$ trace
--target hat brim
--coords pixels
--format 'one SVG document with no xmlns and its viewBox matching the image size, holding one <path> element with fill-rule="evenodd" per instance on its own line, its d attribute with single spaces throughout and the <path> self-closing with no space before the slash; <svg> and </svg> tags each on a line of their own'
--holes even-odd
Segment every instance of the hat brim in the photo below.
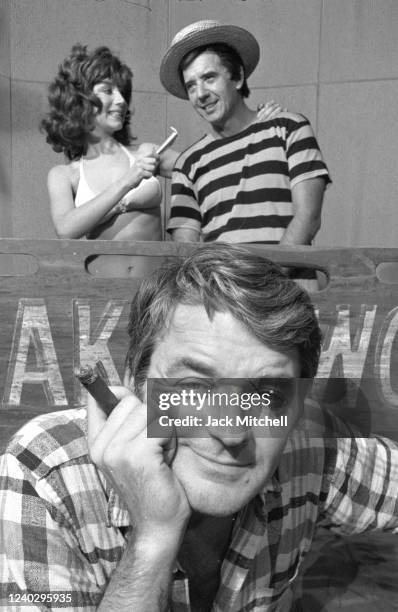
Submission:
<svg viewBox="0 0 398 612">
<path fill-rule="evenodd" d="M 190 32 L 184 38 L 170 46 L 163 58 L 160 69 L 160 79 L 163 86 L 168 92 L 177 97 L 183 99 L 189 99 L 185 89 L 181 81 L 179 73 L 179 67 L 181 62 L 185 55 L 196 48 L 206 45 L 221 43 L 228 45 L 236 50 L 242 60 L 246 78 L 250 75 L 258 64 L 260 53 L 258 42 L 251 33 L 244 29 L 237 26 L 227 25 L 220 24 Z"/>
</svg>

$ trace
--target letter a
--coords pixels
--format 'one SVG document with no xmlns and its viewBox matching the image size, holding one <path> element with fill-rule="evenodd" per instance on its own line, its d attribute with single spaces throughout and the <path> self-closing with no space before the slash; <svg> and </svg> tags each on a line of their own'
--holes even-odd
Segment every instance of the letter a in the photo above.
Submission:
<svg viewBox="0 0 398 612">
<path fill-rule="evenodd" d="M 60 371 L 50 328 L 46 307 L 43 299 L 35 298 L 23 298 L 19 302 L 10 359 L 5 386 L 3 402 L 9 405 L 20 405 L 23 385 L 28 383 L 41 386 L 48 405 L 59 406 L 67 406 L 68 404 Z M 27 369 L 28 353 L 33 348 L 36 361 L 36 369 Z"/>
</svg>

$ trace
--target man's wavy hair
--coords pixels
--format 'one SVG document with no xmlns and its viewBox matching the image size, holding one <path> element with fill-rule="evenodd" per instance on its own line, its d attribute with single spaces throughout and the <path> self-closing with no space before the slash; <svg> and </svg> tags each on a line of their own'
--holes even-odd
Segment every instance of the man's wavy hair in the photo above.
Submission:
<svg viewBox="0 0 398 612">
<path fill-rule="evenodd" d="M 178 304 L 203 305 L 210 319 L 219 311 L 231 313 L 253 336 L 272 349 L 287 352 L 297 349 L 301 370 L 301 377 L 311 379 L 316 375 L 321 347 L 321 332 L 311 301 L 307 293 L 294 282 L 286 277 L 279 266 L 260 254 L 241 247 L 220 243 L 214 243 L 199 248 L 183 261 L 179 260 L 161 268 L 144 280 L 132 301 L 128 329 L 130 339 L 126 362 L 134 381 L 135 392 L 141 396 L 152 354 L 158 342 L 166 334 L 175 309 Z"/>
<path fill-rule="evenodd" d="M 93 87 L 98 83 L 108 79 L 116 84 L 129 107 L 132 93 L 132 72 L 128 66 L 122 63 L 118 57 L 112 54 L 108 47 L 102 46 L 89 53 L 86 46 L 77 44 L 72 47 L 70 55 L 60 64 L 56 77 L 50 84 L 48 90 L 48 98 L 50 110 L 40 124 L 41 129 L 47 132 L 47 141 L 56 152 L 62 152 L 71 160 L 78 159 L 87 152 L 89 135 L 94 128 L 93 118 L 96 112 L 100 112 L 102 107 L 100 99 L 93 94 Z M 132 141 L 129 130 L 130 113 L 128 110 L 122 129 L 114 134 L 115 139 L 126 146 Z"/>
</svg>

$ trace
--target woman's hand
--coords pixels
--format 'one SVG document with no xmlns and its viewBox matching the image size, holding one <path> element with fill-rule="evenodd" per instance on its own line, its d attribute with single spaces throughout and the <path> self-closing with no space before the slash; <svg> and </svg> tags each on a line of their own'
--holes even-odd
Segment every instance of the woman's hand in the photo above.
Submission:
<svg viewBox="0 0 398 612">
<path fill-rule="evenodd" d="M 155 174 L 159 163 L 159 155 L 157 155 L 154 144 L 145 148 L 141 145 L 136 153 L 134 163 L 128 170 L 123 178 L 123 181 L 129 189 L 137 187 L 142 180 L 150 178 Z"/>
<path fill-rule="evenodd" d="M 159 175 L 165 178 L 171 178 L 175 162 L 180 153 L 170 148 L 168 148 L 159 155 L 159 163 L 156 170 Z M 145 153 L 151 155 L 156 152 L 160 144 L 144 143 L 138 147 L 138 152 Z"/>
<path fill-rule="evenodd" d="M 281 105 L 272 100 L 265 104 L 263 103 L 258 104 L 257 109 L 257 116 L 259 120 L 263 121 L 273 119 L 277 117 L 281 112 L 287 112 L 287 108 L 282 107 Z"/>
</svg>

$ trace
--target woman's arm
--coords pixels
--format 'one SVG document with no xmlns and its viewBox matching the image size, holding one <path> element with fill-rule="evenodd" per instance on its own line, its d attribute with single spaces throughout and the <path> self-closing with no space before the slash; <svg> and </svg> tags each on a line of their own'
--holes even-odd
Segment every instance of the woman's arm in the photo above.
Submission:
<svg viewBox="0 0 398 612">
<path fill-rule="evenodd" d="M 150 178 L 154 174 L 158 159 L 154 156 L 138 156 L 136 162 L 121 179 L 113 183 L 101 193 L 79 207 L 75 207 L 73 190 L 69 166 L 58 166 L 51 169 L 48 176 L 48 188 L 50 200 L 52 218 L 57 235 L 61 238 L 80 238 L 91 232 L 94 228 L 114 215 L 126 211 L 116 206 L 127 192 L 138 185 L 143 178 Z"/>
</svg>

